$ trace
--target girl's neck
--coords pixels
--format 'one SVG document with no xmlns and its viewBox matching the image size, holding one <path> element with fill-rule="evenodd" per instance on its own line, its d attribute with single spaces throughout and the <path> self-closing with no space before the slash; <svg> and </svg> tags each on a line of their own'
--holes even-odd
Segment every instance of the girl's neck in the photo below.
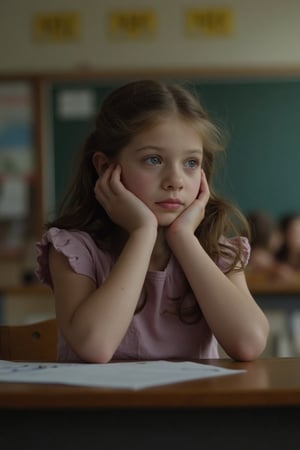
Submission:
<svg viewBox="0 0 300 450">
<path fill-rule="evenodd" d="M 171 252 L 165 238 L 165 233 L 164 228 L 158 228 L 158 233 L 157 237 L 152 253 L 149 265 L 149 271 L 163 271 L 167 265 L 170 257 Z M 120 254 L 128 238 L 127 233 L 120 228 L 117 233 L 114 235 L 111 243 L 113 252 L 116 256 Z"/>
<path fill-rule="evenodd" d="M 153 249 L 149 266 L 149 271 L 163 271 L 167 265 L 171 254 L 170 249 L 165 239 L 165 233 L 164 228 L 159 228 L 157 237 L 156 242 Z"/>
</svg>

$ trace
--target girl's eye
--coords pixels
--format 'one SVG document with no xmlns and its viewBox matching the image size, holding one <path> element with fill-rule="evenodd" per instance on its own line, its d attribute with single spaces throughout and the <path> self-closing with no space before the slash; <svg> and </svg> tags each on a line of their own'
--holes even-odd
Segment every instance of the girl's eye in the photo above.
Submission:
<svg viewBox="0 0 300 450">
<path fill-rule="evenodd" d="M 145 157 L 145 162 L 152 165 L 156 165 L 161 164 L 161 158 L 157 156 L 150 156 L 146 158 Z"/>
<path fill-rule="evenodd" d="M 185 162 L 184 166 L 188 168 L 195 168 L 199 167 L 199 161 L 195 159 L 190 159 Z"/>
</svg>

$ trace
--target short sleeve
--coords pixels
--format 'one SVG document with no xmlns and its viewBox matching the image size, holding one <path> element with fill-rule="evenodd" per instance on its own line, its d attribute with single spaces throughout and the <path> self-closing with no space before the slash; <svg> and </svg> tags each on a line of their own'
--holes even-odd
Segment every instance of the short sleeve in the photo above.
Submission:
<svg viewBox="0 0 300 450">
<path fill-rule="evenodd" d="M 217 263 L 220 269 L 224 272 L 228 271 L 232 263 L 236 253 L 235 250 L 240 249 L 240 262 L 242 263 L 243 267 L 247 266 L 250 257 L 251 249 L 249 241 L 246 237 L 242 236 L 236 236 L 234 237 L 221 239 L 221 243 L 225 244 L 228 248 L 228 255 L 220 257 Z M 230 248 L 232 251 L 231 253 Z"/>
<path fill-rule="evenodd" d="M 52 283 L 48 260 L 50 244 L 59 252 L 66 256 L 69 262 L 70 266 L 76 273 L 88 276 L 96 282 L 95 264 L 93 260 L 93 255 L 89 243 L 90 238 L 86 233 L 66 230 L 55 228 L 50 228 L 36 244 L 36 258 L 37 262 L 36 275 L 40 281 L 52 287 Z"/>
</svg>

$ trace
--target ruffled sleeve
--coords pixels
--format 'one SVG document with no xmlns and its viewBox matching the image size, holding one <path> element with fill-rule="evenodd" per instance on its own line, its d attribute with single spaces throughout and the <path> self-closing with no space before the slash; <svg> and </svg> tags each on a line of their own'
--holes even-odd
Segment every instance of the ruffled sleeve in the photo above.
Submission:
<svg viewBox="0 0 300 450">
<path fill-rule="evenodd" d="M 240 247 L 241 251 L 240 260 L 244 268 L 248 264 L 251 252 L 251 249 L 249 241 L 246 237 L 240 236 L 236 236 L 230 238 L 222 239 L 222 243 L 228 247 L 228 255 L 220 257 L 217 263 L 220 269 L 224 272 L 228 271 L 232 263 L 235 256 L 235 250 Z M 229 250 L 232 249 L 232 252 Z"/>
<path fill-rule="evenodd" d="M 36 243 L 37 266 L 36 271 L 36 275 L 40 281 L 52 287 L 52 283 L 48 260 L 50 244 L 59 252 L 66 256 L 72 269 L 77 273 L 88 276 L 97 282 L 97 276 L 95 270 L 95 264 L 91 247 L 90 238 L 87 233 L 77 231 L 71 231 L 55 228 L 50 228 L 42 237 L 40 241 Z"/>
</svg>

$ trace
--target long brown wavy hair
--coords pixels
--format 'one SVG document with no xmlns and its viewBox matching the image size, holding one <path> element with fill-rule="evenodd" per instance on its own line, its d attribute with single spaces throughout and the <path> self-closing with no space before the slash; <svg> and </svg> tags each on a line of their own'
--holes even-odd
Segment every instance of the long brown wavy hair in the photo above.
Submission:
<svg viewBox="0 0 300 450">
<path fill-rule="evenodd" d="M 227 271 L 233 270 L 242 259 L 241 254 L 241 246 L 233 247 L 226 244 L 222 237 L 241 234 L 248 235 L 248 228 L 246 219 L 236 207 L 214 193 L 212 185 L 215 158 L 217 153 L 224 150 L 223 135 L 218 128 L 210 119 L 197 98 L 189 90 L 178 84 L 168 84 L 154 80 L 141 80 L 129 83 L 113 91 L 103 102 L 95 121 L 95 128 L 87 138 L 79 156 L 77 171 L 61 205 L 56 219 L 46 225 L 47 228 L 54 227 L 66 229 L 75 229 L 87 232 L 94 240 L 99 247 L 112 250 L 116 235 L 121 231 L 110 219 L 94 196 L 94 188 L 98 175 L 93 164 L 93 156 L 95 152 L 102 152 L 112 161 L 116 158 L 121 149 L 127 145 L 135 135 L 155 124 L 161 119 L 167 116 L 176 114 L 182 119 L 196 127 L 203 141 L 203 159 L 202 166 L 205 172 L 210 188 L 211 195 L 206 207 L 205 216 L 195 233 L 207 253 L 215 260 L 223 256 L 231 261 Z"/>
</svg>

